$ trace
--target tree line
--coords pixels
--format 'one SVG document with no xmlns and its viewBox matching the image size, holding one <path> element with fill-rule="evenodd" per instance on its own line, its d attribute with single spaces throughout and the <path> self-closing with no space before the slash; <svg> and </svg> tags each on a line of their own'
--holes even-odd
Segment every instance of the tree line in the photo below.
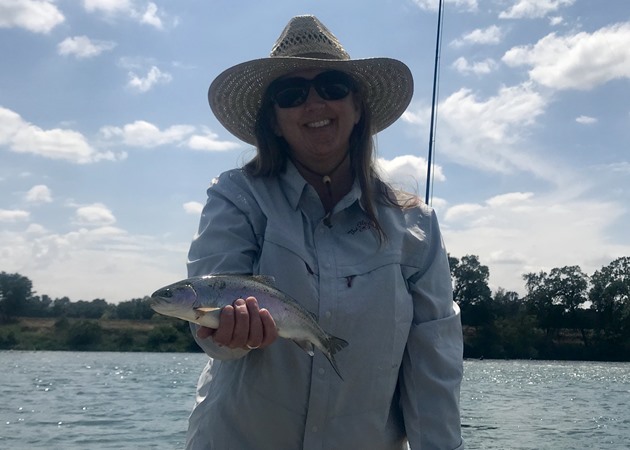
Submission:
<svg viewBox="0 0 630 450">
<path fill-rule="evenodd" d="M 568 359 L 630 361 L 630 257 L 620 257 L 590 275 L 585 274 L 578 265 L 554 268 L 549 271 L 526 273 L 523 277 L 526 294 L 521 297 L 515 292 L 499 288 L 493 293 L 488 286 L 489 270 L 475 255 L 468 255 L 459 259 L 448 256 L 454 285 L 454 297 L 462 311 L 462 321 L 469 334 L 465 338 L 465 353 L 467 357 L 553 359 Z"/>
<path fill-rule="evenodd" d="M 489 287 L 489 268 L 481 263 L 477 255 L 466 255 L 460 259 L 449 256 L 454 297 L 461 309 L 464 328 L 465 358 L 568 359 L 630 361 L 630 257 L 620 257 L 590 275 L 586 274 L 576 265 L 523 274 L 525 295 L 499 288 L 493 293 Z M 0 348 L 21 348 L 19 328 L 6 328 L 20 317 L 56 319 L 52 333 L 55 337 L 65 336 L 63 342 L 49 343 L 54 349 L 80 349 L 198 351 L 185 321 L 163 317 L 153 312 L 146 299 L 136 298 L 111 305 L 104 299 L 72 301 L 66 297 L 52 299 L 46 295 L 35 295 L 31 280 L 21 274 L 0 272 Z M 135 333 L 130 329 L 106 329 L 104 323 L 123 320 L 149 323 L 148 331 Z M 35 339 L 45 339 L 41 334 Z"/>
</svg>

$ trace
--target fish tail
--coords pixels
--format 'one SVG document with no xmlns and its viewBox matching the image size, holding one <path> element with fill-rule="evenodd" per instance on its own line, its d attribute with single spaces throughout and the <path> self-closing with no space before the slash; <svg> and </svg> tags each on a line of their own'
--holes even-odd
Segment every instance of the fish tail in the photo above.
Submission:
<svg viewBox="0 0 630 450">
<path fill-rule="evenodd" d="M 339 351 L 347 346 L 348 342 L 340 338 L 333 336 L 328 336 L 324 344 L 325 349 L 324 354 L 339 377 L 343 382 L 343 378 L 337 365 L 334 355 Z"/>
</svg>

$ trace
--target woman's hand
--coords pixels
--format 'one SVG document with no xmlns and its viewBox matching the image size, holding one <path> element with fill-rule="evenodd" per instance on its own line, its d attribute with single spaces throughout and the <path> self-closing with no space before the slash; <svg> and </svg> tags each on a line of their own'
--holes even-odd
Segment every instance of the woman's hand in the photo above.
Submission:
<svg viewBox="0 0 630 450">
<path fill-rule="evenodd" d="M 245 299 L 238 299 L 231 305 L 225 306 L 221 311 L 218 330 L 205 327 L 198 328 L 197 336 L 203 339 L 211 336 L 216 344 L 233 349 L 241 348 L 250 350 L 269 346 L 279 336 L 274 321 L 268 310 L 259 308 L 256 298 L 249 297 Z"/>
</svg>

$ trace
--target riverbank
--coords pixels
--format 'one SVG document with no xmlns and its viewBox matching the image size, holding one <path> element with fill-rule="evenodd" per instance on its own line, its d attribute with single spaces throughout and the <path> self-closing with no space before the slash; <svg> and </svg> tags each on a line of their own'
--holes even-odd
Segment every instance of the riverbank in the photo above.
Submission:
<svg viewBox="0 0 630 450">
<path fill-rule="evenodd" d="M 151 319 L 141 320 L 51 318 L 17 317 L 10 323 L 0 324 L 0 349 L 10 350 L 96 351 L 151 352 L 197 352 L 201 351 L 193 339 L 187 322 L 155 314 Z M 585 345 L 583 336 L 578 330 L 560 329 L 551 337 L 545 336 L 542 331 L 534 328 L 526 334 L 510 335 L 503 333 L 489 332 L 486 328 L 464 326 L 465 357 L 472 359 L 516 359 L 626 361 L 630 356 L 619 352 L 602 351 L 601 345 Z"/>
<path fill-rule="evenodd" d="M 188 322 L 157 315 L 149 320 L 87 319 L 18 317 L 10 323 L 0 325 L 0 349 L 25 350 L 107 351 L 158 352 L 193 352 L 200 351 L 189 330 Z"/>
</svg>

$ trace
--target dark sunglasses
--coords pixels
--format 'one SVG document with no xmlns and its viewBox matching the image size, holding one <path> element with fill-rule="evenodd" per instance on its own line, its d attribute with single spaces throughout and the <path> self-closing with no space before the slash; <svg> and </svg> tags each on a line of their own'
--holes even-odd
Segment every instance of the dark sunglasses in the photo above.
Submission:
<svg viewBox="0 0 630 450">
<path fill-rule="evenodd" d="M 275 80 L 269 87 L 270 99 L 281 108 L 292 108 L 302 105 L 308 97 L 311 86 L 314 87 L 318 95 L 323 99 L 328 101 L 333 100 L 340 100 L 344 98 L 352 91 L 356 90 L 356 86 L 354 81 L 348 74 L 338 71 L 327 71 L 321 73 L 311 80 L 300 77 L 295 77 Z"/>
</svg>

